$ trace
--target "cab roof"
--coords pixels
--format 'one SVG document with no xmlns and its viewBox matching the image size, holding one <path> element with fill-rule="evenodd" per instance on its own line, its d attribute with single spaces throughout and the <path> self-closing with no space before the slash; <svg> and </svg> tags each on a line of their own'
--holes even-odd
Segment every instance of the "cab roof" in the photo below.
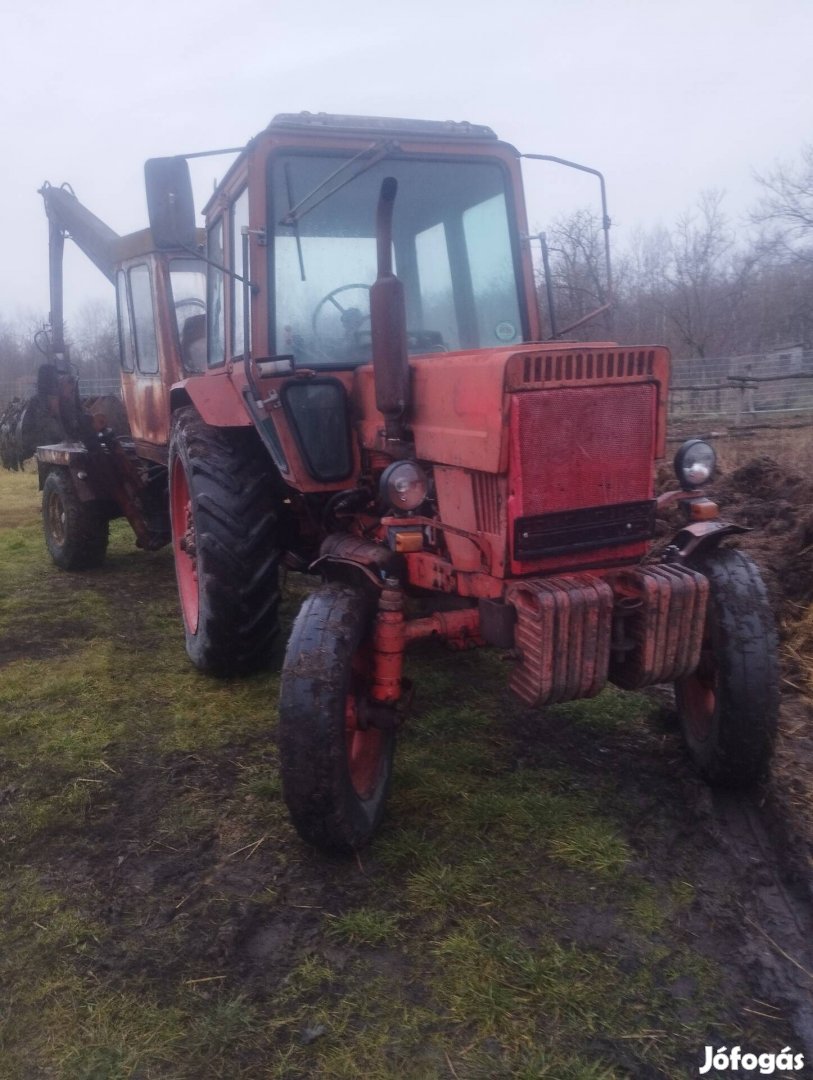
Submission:
<svg viewBox="0 0 813 1080">
<path fill-rule="evenodd" d="M 458 122 L 385 117 L 377 117 L 322 113 L 311 113 L 307 111 L 293 114 L 279 114 L 273 117 L 266 130 L 284 129 L 288 130 L 295 129 L 328 133 L 332 130 L 342 134 L 357 133 L 384 135 L 409 135 L 446 140 L 457 138 L 471 139 L 497 140 L 497 134 L 488 126 L 473 124 L 467 121 Z"/>
</svg>

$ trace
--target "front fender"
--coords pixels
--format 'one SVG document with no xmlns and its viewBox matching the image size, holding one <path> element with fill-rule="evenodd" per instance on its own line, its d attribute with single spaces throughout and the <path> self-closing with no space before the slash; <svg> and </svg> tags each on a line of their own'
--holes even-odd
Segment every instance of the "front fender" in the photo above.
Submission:
<svg viewBox="0 0 813 1080">
<path fill-rule="evenodd" d="M 671 541 L 670 548 L 676 549 L 679 561 L 686 562 L 697 552 L 717 546 L 722 539 L 727 536 L 749 532 L 749 528 L 733 523 L 717 520 L 694 522 L 687 524 L 676 533 Z"/>
<path fill-rule="evenodd" d="M 345 582 L 349 584 L 373 585 L 377 591 L 383 588 L 386 577 L 395 577 L 403 581 L 405 573 L 404 555 L 395 553 L 387 546 L 367 541 L 346 533 L 331 533 L 321 544 L 319 558 L 309 566 L 309 572 L 321 574 L 325 580 Z"/>
</svg>

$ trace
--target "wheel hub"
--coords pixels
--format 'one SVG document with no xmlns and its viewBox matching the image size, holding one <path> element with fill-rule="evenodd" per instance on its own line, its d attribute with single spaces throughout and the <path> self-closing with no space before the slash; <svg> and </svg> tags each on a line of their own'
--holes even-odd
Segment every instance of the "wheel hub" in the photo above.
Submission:
<svg viewBox="0 0 813 1080">
<path fill-rule="evenodd" d="M 683 681 L 681 687 L 688 725 L 693 737 L 699 741 L 706 741 L 711 734 L 716 705 L 716 672 L 712 656 L 705 646 L 697 670 Z"/>
<path fill-rule="evenodd" d="M 64 544 L 65 540 L 65 534 L 66 514 L 64 506 L 61 500 L 56 495 L 52 495 L 48 505 L 48 519 L 50 532 L 58 544 Z"/>
</svg>

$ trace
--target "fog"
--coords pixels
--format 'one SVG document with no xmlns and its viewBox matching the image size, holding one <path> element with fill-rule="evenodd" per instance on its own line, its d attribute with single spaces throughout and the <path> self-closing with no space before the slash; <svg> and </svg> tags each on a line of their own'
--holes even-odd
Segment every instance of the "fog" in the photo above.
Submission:
<svg viewBox="0 0 813 1080">
<path fill-rule="evenodd" d="M 504 0 L 502 4 L 413 1 L 397 5 L 358 0 L 312 0 L 307 5 L 251 0 L 116 4 L 76 0 L 71 5 L 45 0 L 30 8 L 2 0 L 3 30 L 0 51 L 1 121 L 4 167 L 0 176 L 4 258 L 0 268 L 0 318 L 47 313 L 47 227 L 37 187 L 68 181 L 87 207 L 122 234 L 147 225 L 142 170 L 146 157 L 243 144 L 279 112 L 317 111 L 462 120 L 488 124 L 522 151 L 553 154 L 598 167 L 606 174 L 616 249 L 635 228 L 671 223 L 706 187 L 725 189 L 728 214 L 741 216 L 758 196 L 752 173 L 793 158 L 811 137 L 813 6 L 808 0 L 683 0 L 680 4 L 635 0 Z M 531 223 L 542 227 L 556 211 L 595 199 L 594 182 L 580 176 L 555 185 L 547 166 L 536 165 L 530 200 Z M 77 252 L 67 259 L 66 307 L 69 317 L 88 299 L 112 296 L 112 288 Z M 195 169 L 200 205 L 229 159 L 207 159 Z"/>
</svg>

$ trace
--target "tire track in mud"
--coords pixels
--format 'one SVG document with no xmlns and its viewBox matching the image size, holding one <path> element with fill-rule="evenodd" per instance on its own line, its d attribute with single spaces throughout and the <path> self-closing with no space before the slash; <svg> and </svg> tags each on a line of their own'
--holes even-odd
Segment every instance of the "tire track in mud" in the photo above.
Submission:
<svg viewBox="0 0 813 1080">
<path fill-rule="evenodd" d="M 806 856 L 781 805 L 769 797 L 759 804 L 756 796 L 696 788 L 690 804 L 705 831 L 710 835 L 717 853 L 709 853 L 716 866 L 706 880 L 718 883 L 708 891 L 715 895 L 735 884 L 739 895 L 728 900 L 740 916 L 741 963 L 747 968 L 763 1000 L 783 1006 L 800 1043 L 795 1049 L 804 1053 L 807 1061 L 813 1061 L 813 883 Z M 700 902 L 713 914 L 720 909 L 708 893 Z M 719 854 L 725 857 L 721 867 Z"/>
</svg>

